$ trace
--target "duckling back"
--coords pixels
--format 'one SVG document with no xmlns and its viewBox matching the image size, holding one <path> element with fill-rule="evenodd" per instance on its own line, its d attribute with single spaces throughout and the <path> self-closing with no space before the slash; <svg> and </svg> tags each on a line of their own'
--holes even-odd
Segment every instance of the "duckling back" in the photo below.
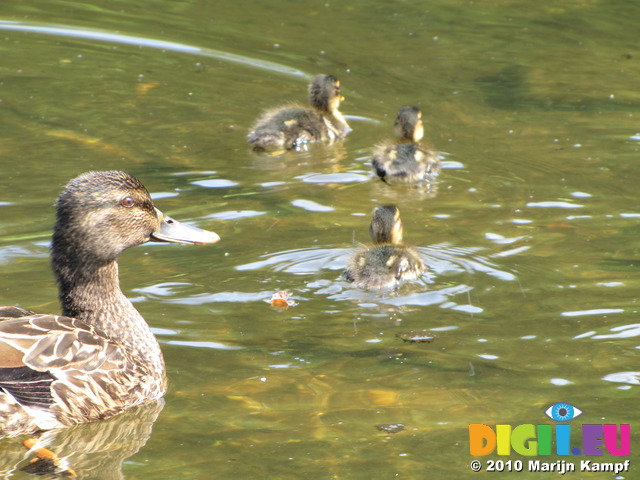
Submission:
<svg viewBox="0 0 640 480">
<path fill-rule="evenodd" d="M 297 105 L 283 107 L 268 111 L 261 116 L 251 130 L 247 137 L 248 143 L 258 150 L 262 150 L 278 148 L 292 149 L 308 143 L 320 141 L 331 141 L 345 136 L 350 130 L 349 126 L 340 112 L 339 107 L 343 98 L 338 79 L 330 75 L 319 74 L 313 79 L 309 87 L 309 102 L 312 108 L 307 108 Z"/>
<path fill-rule="evenodd" d="M 346 280 L 351 282 L 357 287 L 371 290 L 384 289 L 397 289 L 402 280 L 408 280 L 418 278 L 426 269 L 419 253 L 413 248 L 402 245 L 403 229 L 399 209 L 394 205 L 380 205 L 373 209 L 370 227 L 370 233 L 374 246 L 367 248 L 362 248 L 352 256 L 343 275 Z"/>
<path fill-rule="evenodd" d="M 419 143 L 423 136 L 424 130 L 421 111 L 417 107 L 409 106 L 404 106 L 399 109 L 394 127 L 396 137 L 395 141 L 385 141 L 375 146 L 372 152 L 372 164 L 379 177 L 384 181 L 393 180 L 401 182 L 414 182 L 424 180 L 429 176 L 437 174 L 439 170 L 439 159 L 436 153 L 424 147 Z"/>
<path fill-rule="evenodd" d="M 417 251 L 409 247 L 390 244 L 383 244 L 364 249 L 358 252 L 351 258 L 343 275 L 346 280 L 353 283 L 355 287 L 371 290 L 389 289 L 393 290 L 397 289 L 401 281 L 416 279 L 425 271 L 424 263 Z"/>
<path fill-rule="evenodd" d="M 306 143 L 328 139 L 328 130 L 320 112 L 300 106 L 289 106 L 265 112 L 258 120 L 246 138 L 251 146 L 257 149 L 263 149 L 282 148 L 291 149 Z"/>
<path fill-rule="evenodd" d="M 439 171 L 439 159 L 435 153 L 423 148 L 420 144 L 414 143 L 397 143 L 388 141 L 382 143 L 375 147 L 372 153 L 372 165 L 378 176 L 384 181 L 413 182 L 424 180 L 428 177 L 436 175 Z"/>
</svg>

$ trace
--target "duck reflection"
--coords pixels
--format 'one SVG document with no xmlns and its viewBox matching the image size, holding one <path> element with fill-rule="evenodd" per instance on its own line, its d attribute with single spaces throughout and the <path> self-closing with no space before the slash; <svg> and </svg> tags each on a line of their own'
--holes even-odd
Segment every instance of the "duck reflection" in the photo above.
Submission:
<svg viewBox="0 0 640 480">
<path fill-rule="evenodd" d="M 133 408 L 124 413 L 99 422 L 80 424 L 70 428 L 45 431 L 40 436 L 7 438 L 0 441 L 0 478 L 31 478 L 31 474 L 53 478 L 98 478 L 106 480 L 117 480 L 125 478 L 122 472 L 122 465 L 125 460 L 139 451 L 146 443 L 150 437 L 153 425 L 164 406 L 164 401 L 161 399 Z M 26 451 L 23 442 L 32 448 Z"/>
</svg>

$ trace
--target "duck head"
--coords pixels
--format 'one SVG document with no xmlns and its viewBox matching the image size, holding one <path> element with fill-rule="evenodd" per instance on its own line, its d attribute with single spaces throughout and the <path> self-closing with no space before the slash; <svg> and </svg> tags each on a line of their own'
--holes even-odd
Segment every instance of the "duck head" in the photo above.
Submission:
<svg viewBox="0 0 640 480">
<path fill-rule="evenodd" d="M 85 258 L 89 261 L 106 262 L 114 261 L 125 249 L 151 241 L 156 241 L 189 244 L 206 244 L 218 242 L 221 238 L 215 233 L 182 224 L 165 215 L 155 207 L 148 191 L 138 180 L 126 172 L 116 171 L 99 171 L 86 173 L 70 181 L 66 186 L 56 202 L 57 217 L 53 239 L 53 254 L 69 257 Z"/>
</svg>

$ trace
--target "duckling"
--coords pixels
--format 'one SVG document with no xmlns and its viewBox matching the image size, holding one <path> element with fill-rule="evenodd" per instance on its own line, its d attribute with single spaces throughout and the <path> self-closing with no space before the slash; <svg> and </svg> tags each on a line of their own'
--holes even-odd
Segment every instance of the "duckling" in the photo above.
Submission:
<svg viewBox="0 0 640 480">
<path fill-rule="evenodd" d="M 340 104 L 344 99 L 342 95 L 339 81 L 335 76 L 319 74 L 315 77 L 309 87 L 309 101 L 312 108 L 296 105 L 287 106 L 265 112 L 256 122 L 247 137 L 249 144 L 253 146 L 255 150 L 262 150 L 278 148 L 295 149 L 308 143 L 320 141 L 332 141 L 346 136 L 351 130 L 349 126 L 339 110 Z"/>
<path fill-rule="evenodd" d="M 389 180 L 407 183 L 420 181 L 437 174 L 439 170 L 439 159 L 436 153 L 424 147 L 419 143 L 423 136 L 424 130 L 421 111 L 417 107 L 404 106 L 399 109 L 394 126 L 396 141 L 387 140 L 375 146 L 372 152 L 372 164 L 379 177 L 388 184 Z"/>
<path fill-rule="evenodd" d="M 129 408 L 161 397 L 166 391 L 165 365 L 159 345 L 149 326 L 119 288 L 118 257 L 125 249 L 151 241 L 191 244 L 211 244 L 221 239 L 216 233 L 181 224 L 157 210 L 145 186 L 128 173 L 117 171 L 87 172 L 70 181 L 57 199 L 55 224 L 51 250 L 51 263 L 58 284 L 62 315 L 39 314 L 17 307 L 0 307 L 0 357 L 0 437 L 63 427 L 113 416 Z"/>
<path fill-rule="evenodd" d="M 363 248 L 355 253 L 349 261 L 343 277 L 357 287 L 370 290 L 385 289 L 396 290 L 402 280 L 417 279 L 425 270 L 425 266 L 418 252 L 413 248 L 402 245 L 403 228 L 398 207 L 391 205 L 386 205 L 373 208 L 370 232 L 374 246 Z"/>
</svg>

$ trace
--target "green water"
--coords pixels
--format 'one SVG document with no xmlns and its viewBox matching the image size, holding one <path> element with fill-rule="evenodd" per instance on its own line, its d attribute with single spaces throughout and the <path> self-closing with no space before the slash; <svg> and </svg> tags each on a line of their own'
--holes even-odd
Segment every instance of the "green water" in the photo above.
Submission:
<svg viewBox="0 0 640 480">
<path fill-rule="evenodd" d="M 0 13 L 0 304 L 16 304 L 45 313 L 58 313 L 57 294 L 47 260 L 55 197 L 70 178 L 90 169 L 124 169 L 136 175 L 154 195 L 158 207 L 174 217 L 217 232 L 223 240 L 215 246 L 191 247 L 147 245 L 126 252 L 121 259 L 121 287 L 155 330 L 165 352 L 170 384 L 163 411 L 139 412 L 72 431 L 51 446 L 82 478 L 185 479 L 251 478 L 308 479 L 471 478 L 468 424 L 551 423 L 542 412 L 554 402 L 570 402 L 585 412 L 576 423 L 631 423 L 633 454 L 638 440 L 639 329 L 638 218 L 640 52 L 637 46 L 638 4 L 608 1 L 384 1 L 316 2 L 92 1 L 3 1 Z M 304 99 L 309 76 L 327 72 L 339 76 L 346 99 L 342 109 L 354 130 L 343 143 L 275 157 L 253 155 L 244 139 L 250 126 L 262 109 Z M 369 213 L 379 202 L 399 205 L 408 243 L 420 248 L 431 271 L 419 283 L 404 286 L 395 297 L 356 291 L 338 278 L 351 251 L 368 238 Z M 390 135 L 396 110 L 407 103 L 423 109 L 427 138 L 446 160 L 438 183 L 430 190 L 387 186 L 371 176 L 368 154 L 374 144 Z M 0 441 L 0 459 L 6 471 L 26 452 L 16 439 Z M 403 343 L 395 334 L 426 329 L 439 335 L 433 343 Z M 278 290 L 288 290 L 298 305 L 282 312 L 266 302 Z M 375 425 L 404 423 L 400 433 L 382 433 Z M 576 472 L 569 478 L 603 478 L 603 474 Z M 541 474 L 520 472 L 517 478 L 538 478 Z M 119 458 L 102 464 L 103 452 Z"/>
</svg>

